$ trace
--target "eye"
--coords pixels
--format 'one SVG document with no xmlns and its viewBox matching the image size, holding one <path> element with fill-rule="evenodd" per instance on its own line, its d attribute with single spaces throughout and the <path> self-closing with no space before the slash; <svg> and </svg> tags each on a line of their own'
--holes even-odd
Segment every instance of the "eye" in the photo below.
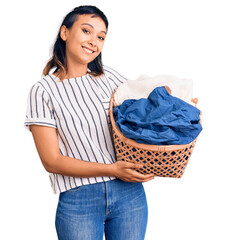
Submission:
<svg viewBox="0 0 226 240">
<path fill-rule="evenodd" d="M 89 33 L 89 31 L 85 29 L 83 29 L 83 32 L 88 33 Z"/>
<path fill-rule="evenodd" d="M 102 40 L 104 40 L 104 38 L 102 37 L 98 37 Z"/>
</svg>

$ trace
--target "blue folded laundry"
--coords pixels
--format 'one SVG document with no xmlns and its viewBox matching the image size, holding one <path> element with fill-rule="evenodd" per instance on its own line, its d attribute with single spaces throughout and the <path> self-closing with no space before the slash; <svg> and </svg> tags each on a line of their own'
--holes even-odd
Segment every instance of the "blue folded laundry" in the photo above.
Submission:
<svg viewBox="0 0 226 240">
<path fill-rule="evenodd" d="M 139 143 L 158 145 L 187 144 L 191 142 L 199 135 L 202 130 L 202 127 L 200 123 L 200 110 L 188 103 L 180 99 L 169 94 L 165 87 L 157 87 L 149 94 L 148 98 L 132 99 L 125 100 L 122 104 L 114 108 L 113 109 L 113 114 L 116 124 L 120 130 L 126 137 L 134 140 Z"/>
</svg>

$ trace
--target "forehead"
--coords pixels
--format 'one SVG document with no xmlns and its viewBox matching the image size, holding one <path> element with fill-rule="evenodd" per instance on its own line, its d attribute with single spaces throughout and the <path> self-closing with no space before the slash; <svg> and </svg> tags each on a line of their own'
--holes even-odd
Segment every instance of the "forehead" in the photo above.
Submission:
<svg viewBox="0 0 226 240">
<path fill-rule="evenodd" d="M 91 17 L 95 14 L 85 14 L 81 15 L 78 15 L 78 17 L 76 21 L 74 22 L 73 27 L 79 27 L 83 26 L 81 25 L 87 23 L 91 25 L 98 31 L 105 31 L 106 33 L 106 27 L 104 21 L 103 22 L 102 18 L 98 17 L 99 16 Z M 89 26 L 87 25 L 83 25 L 84 26 Z"/>
</svg>

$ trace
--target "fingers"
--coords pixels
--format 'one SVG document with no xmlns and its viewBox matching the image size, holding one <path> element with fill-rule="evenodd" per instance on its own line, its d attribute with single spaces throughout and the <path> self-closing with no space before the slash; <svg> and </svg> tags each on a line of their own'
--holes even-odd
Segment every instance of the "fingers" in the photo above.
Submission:
<svg viewBox="0 0 226 240">
<path fill-rule="evenodd" d="M 171 94 L 171 89 L 167 86 L 165 86 L 165 87 L 169 94 Z"/>
<path fill-rule="evenodd" d="M 125 167 L 127 168 L 138 169 L 143 167 L 143 165 L 138 163 L 135 163 L 125 162 Z"/>
<path fill-rule="evenodd" d="M 202 123 L 202 111 L 200 111 L 200 115 L 199 116 L 201 125 Z"/>
<path fill-rule="evenodd" d="M 136 170 L 143 168 L 144 165 L 143 165 L 139 163 L 134 163 L 126 162 L 126 161 L 122 164 L 124 169 L 127 169 L 127 174 L 123 176 L 124 180 L 131 182 L 146 182 L 150 180 L 154 179 L 154 174 L 152 173 L 148 174 L 144 174 L 140 173 L 137 171 Z"/>
<path fill-rule="evenodd" d="M 154 179 L 154 175 L 153 173 L 145 174 L 140 173 L 136 171 L 136 168 L 138 169 L 143 168 L 138 165 L 140 164 L 134 164 L 137 165 L 133 167 L 135 168 L 134 170 L 130 169 L 132 170 L 131 178 L 135 181 L 140 182 L 144 182 Z"/>
<path fill-rule="evenodd" d="M 134 163 L 126 162 L 126 166 L 124 167 L 134 169 L 140 169 L 144 167 L 145 166 L 139 163 Z M 136 171 L 137 175 L 142 176 L 143 176 L 145 175 L 137 172 Z M 153 176 L 155 175 L 151 173 Z M 149 175 L 148 173 L 147 175 Z"/>
<path fill-rule="evenodd" d="M 154 179 L 154 174 L 153 173 L 145 174 L 147 175 L 139 173 L 136 171 L 134 171 L 133 176 L 133 177 L 135 180 L 144 182 L 147 181 Z"/>
</svg>

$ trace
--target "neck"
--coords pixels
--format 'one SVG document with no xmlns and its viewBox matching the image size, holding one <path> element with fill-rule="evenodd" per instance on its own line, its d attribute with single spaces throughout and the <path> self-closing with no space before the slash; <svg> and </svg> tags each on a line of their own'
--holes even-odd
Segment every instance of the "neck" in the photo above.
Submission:
<svg viewBox="0 0 226 240">
<path fill-rule="evenodd" d="M 80 77 L 87 74 L 87 65 L 89 64 L 83 64 L 76 62 L 76 63 L 71 61 L 67 61 L 67 65 L 68 71 L 66 78 L 71 78 Z"/>
</svg>

